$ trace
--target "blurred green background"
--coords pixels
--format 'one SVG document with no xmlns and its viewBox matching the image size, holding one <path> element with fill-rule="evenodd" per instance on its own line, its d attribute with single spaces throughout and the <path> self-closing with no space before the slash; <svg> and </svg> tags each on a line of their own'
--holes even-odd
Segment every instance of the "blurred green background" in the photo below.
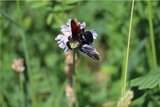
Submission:
<svg viewBox="0 0 160 107">
<path fill-rule="evenodd" d="M 114 107 L 121 94 L 122 84 L 122 71 L 124 71 L 124 65 L 125 61 L 127 44 L 129 25 L 131 6 L 131 1 L 81 1 L 77 0 L 51 1 L 47 0 L 43 1 L 38 1 L 26 0 L 24 1 L 0 1 L 0 53 L 1 51 L 0 60 L 0 100 L 1 107 L 24 107 L 23 91 L 21 85 L 21 78 L 20 74 L 14 72 L 11 67 L 13 60 L 17 58 L 25 58 L 26 53 L 27 53 L 29 68 L 29 80 L 28 88 L 29 92 L 28 99 L 28 107 L 69 107 L 67 99 L 64 90 L 64 86 L 66 79 L 65 72 L 64 74 L 65 58 L 64 51 L 58 47 L 57 43 L 54 38 L 60 33 L 60 25 L 65 24 L 69 18 L 76 18 L 81 22 L 86 22 L 86 29 L 93 29 L 97 31 L 98 36 L 94 43 L 94 45 L 100 54 L 101 58 L 100 61 L 96 61 L 83 54 L 78 54 L 78 60 L 76 64 L 76 75 L 77 81 L 75 90 L 79 107 Z M 147 74 L 153 68 L 153 56 L 151 51 L 148 16 L 149 16 L 147 1 L 136 1 L 134 9 L 133 22 L 129 57 L 128 72 L 128 82 L 137 77 Z M 137 96 L 131 103 L 130 107 L 158 107 L 160 99 L 156 93 L 155 97 L 153 90 L 157 90 L 157 86 L 156 88 L 147 90 L 140 90 L 135 87 L 135 96 Z M 157 63 L 160 64 L 160 44 L 159 46 L 160 38 L 160 1 L 151 1 L 152 10 L 154 35 L 157 58 Z M 152 96 L 157 100 L 148 100 Z M 149 104 L 145 105 L 147 100 Z"/>
</svg>

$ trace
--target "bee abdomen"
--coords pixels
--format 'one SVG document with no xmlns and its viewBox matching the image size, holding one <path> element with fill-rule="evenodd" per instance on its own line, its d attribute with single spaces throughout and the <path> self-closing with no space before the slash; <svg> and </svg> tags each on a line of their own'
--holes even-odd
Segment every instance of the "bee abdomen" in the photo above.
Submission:
<svg viewBox="0 0 160 107">
<path fill-rule="evenodd" d="M 93 36 L 91 32 L 89 31 L 85 31 L 83 35 L 82 36 L 82 43 L 85 44 L 91 44 L 93 41 Z"/>
</svg>

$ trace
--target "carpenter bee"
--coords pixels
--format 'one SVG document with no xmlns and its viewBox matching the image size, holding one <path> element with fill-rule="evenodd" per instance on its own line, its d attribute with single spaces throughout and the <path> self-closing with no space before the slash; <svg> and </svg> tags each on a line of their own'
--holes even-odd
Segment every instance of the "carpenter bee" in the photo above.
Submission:
<svg viewBox="0 0 160 107">
<path fill-rule="evenodd" d="M 72 19 L 71 22 L 71 29 L 72 35 L 68 37 L 69 42 L 68 40 L 67 44 L 68 48 L 72 50 L 79 50 L 84 53 L 85 53 L 89 56 L 94 59 L 99 60 L 99 54 L 93 46 L 91 45 L 93 41 L 93 36 L 91 32 L 89 31 L 85 31 L 84 27 L 82 30 L 80 27 L 80 25 L 76 20 Z"/>
</svg>

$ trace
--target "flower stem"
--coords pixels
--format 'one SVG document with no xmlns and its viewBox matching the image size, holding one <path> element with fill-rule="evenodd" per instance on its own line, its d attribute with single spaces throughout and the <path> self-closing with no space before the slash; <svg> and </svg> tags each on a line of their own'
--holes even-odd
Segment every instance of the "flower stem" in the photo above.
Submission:
<svg viewBox="0 0 160 107">
<path fill-rule="evenodd" d="M 72 71 L 72 75 L 71 73 L 72 77 L 72 85 L 74 93 L 74 95 L 76 95 L 75 92 L 75 73 L 76 75 L 75 70 L 75 61 L 76 63 L 75 59 L 75 55 L 76 53 L 73 49 L 73 58 Z M 71 107 L 75 107 L 75 101 L 71 106 Z"/>
<path fill-rule="evenodd" d="M 24 107 L 28 107 L 28 93 L 27 86 L 28 84 L 27 83 L 28 81 L 25 74 L 26 71 L 23 72 L 23 73 L 19 75 L 20 80 L 19 78 L 20 82 L 20 87 L 22 91 L 23 95 L 23 99 L 24 97 L 23 101 Z"/>
<path fill-rule="evenodd" d="M 151 54 L 152 54 L 150 50 L 150 44 L 146 43 L 145 46 L 146 53 L 147 61 L 150 71 L 152 67 L 152 61 Z M 149 41 L 148 37 L 146 41 L 149 42 Z"/>
<path fill-rule="evenodd" d="M 34 94 L 35 90 L 35 85 L 34 81 L 33 83 L 31 82 L 32 76 L 31 72 L 30 72 L 31 70 L 29 61 L 30 61 L 29 57 L 29 53 L 27 48 L 27 44 L 26 40 L 27 42 L 25 31 L 24 32 L 23 28 L 22 24 L 23 26 L 22 21 L 22 14 L 20 6 L 20 2 L 21 4 L 20 0 L 16 0 L 17 10 L 19 21 L 16 25 L 16 23 L 14 23 L 18 29 L 20 33 L 22 40 L 23 52 L 24 52 L 26 68 L 27 70 L 26 69 L 26 74 L 23 75 L 28 75 L 28 77 L 30 81 L 28 81 L 29 84 L 32 90 L 33 90 L 31 94 L 32 100 L 31 105 L 32 103 L 32 107 L 36 107 L 37 106 L 36 97 Z M 29 96 L 29 93 L 28 92 L 30 91 L 25 91 L 28 93 L 23 93 L 27 96 Z M 28 89 L 27 84 L 25 88 L 25 90 L 26 90 Z M 26 103 L 29 103 L 29 101 L 26 101 Z"/>
<path fill-rule="evenodd" d="M 72 70 L 72 74 L 75 75 L 75 56 L 76 52 L 74 50 L 73 52 L 73 65 Z"/>
<path fill-rule="evenodd" d="M 55 102 L 55 106 L 53 107 L 60 107 L 60 103 L 63 96 L 63 92 L 66 84 L 66 81 L 65 81 L 59 90 L 59 91 L 57 95 L 56 101 Z"/>
<path fill-rule="evenodd" d="M 75 101 L 72 106 L 73 107 L 78 107 L 78 103 L 76 93 L 75 89 L 76 91 L 75 87 L 76 88 L 75 84 L 76 86 L 76 73 L 75 69 L 76 61 L 76 51 L 73 51 L 73 61 L 72 74 L 72 84 L 74 92 L 75 97 Z"/>
<path fill-rule="evenodd" d="M 27 73 L 29 69 L 30 69 L 28 65 L 29 65 L 28 62 L 28 53 L 26 44 L 26 40 L 23 30 L 20 30 L 21 35 L 22 39 L 23 46 L 25 58 L 25 60 L 26 64 L 25 62 L 26 69 L 21 76 L 22 87 L 21 87 L 23 90 L 24 103 L 24 107 L 28 107 L 28 102 L 29 104 L 28 98 L 29 94 L 28 96 L 28 73 Z M 16 4 L 17 2 L 17 13 L 19 13 L 19 18 L 18 16 L 19 20 L 18 26 L 19 25 L 18 27 L 22 28 L 22 17 L 20 9 L 20 2 L 21 1 L 17 0 Z"/>
<path fill-rule="evenodd" d="M 152 13 L 152 9 L 150 0 L 147 0 L 148 2 L 147 1 L 148 5 L 148 10 L 149 8 L 148 15 L 149 13 L 148 17 L 149 23 L 149 28 L 151 43 L 151 44 L 153 59 L 154 67 L 158 66 L 157 65 L 156 51 L 155 46 L 155 42 L 153 28 L 153 24 Z"/>
<path fill-rule="evenodd" d="M 123 82 L 122 95 L 124 95 L 126 91 L 127 85 L 127 78 L 128 64 L 129 51 L 130 45 L 130 39 L 131 35 L 132 23 L 133 12 L 134 6 L 134 0 L 132 0 L 132 4 L 131 13 L 129 26 L 129 30 L 128 41 L 126 54 L 125 67 L 125 69 L 123 75 Z"/>
</svg>

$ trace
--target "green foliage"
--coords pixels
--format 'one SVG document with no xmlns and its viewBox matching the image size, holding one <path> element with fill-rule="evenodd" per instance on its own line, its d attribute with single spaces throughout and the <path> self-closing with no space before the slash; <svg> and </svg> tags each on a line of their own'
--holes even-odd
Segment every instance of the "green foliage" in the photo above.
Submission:
<svg viewBox="0 0 160 107">
<path fill-rule="evenodd" d="M 137 87 L 141 90 L 142 89 L 152 89 L 156 87 L 159 87 L 160 89 L 160 68 L 156 68 L 150 72 L 146 75 L 135 79 L 131 80 L 131 87 L 135 86 L 139 86 Z"/>
<path fill-rule="evenodd" d="M 159 74 L 160 68 L 158 67 L 156 68 L 155 68 L 144 76 L 139 77 L 132 80 L 131 79 L 131 83 L 130 86 L 133 87 L 138 87 L 137 93 L 135 90 L 135 94 L 137 94 L 136 96 L 140 96 L 139 95 L 143 97 L 138 98 L 139 99 L 138 101 L 142 100 L 143 101 L 142 106 L 143 107 L 149 107 L 160 106 L 159 100 L 160 100 L 159 94 L 157 93 L 159 93 L 160 85 L 160 72 Z M 142 91 L 140 93 L 140 90 L 144 90 Z M 136 97 L 133 99 L 138 99 L 136 98 Z"/>
<path fill-rule="evenodd" d="M 147 74 L 146 76 L 140 77 L 135 79 L 131 81 L 131 87 L 134 86 L 138 86 L 140 90 L 141 89 L 150 89 L 154 88 L 158 86 L 160 89 L 160 72 L 159 74 L 160 68 L 157 68 Z"/>
<path fill-rule="evenodd" d="M 21 83 L 20 75 L 14 72 L 11 67 L 13 60 L 20 57 L 25 58 L 25 54 L 24 49 L 28 54 L 28 62 L 30 66 L 30 70 L 28 72 L 30 81 L 28 85 L 29 95 L 29 107 L 69 107 L 65 92 L 66 77 L 64 72 L 65 66 L 65 56 L 63 50 L 60 49 L 54 39 L 60 32 L 60 25 L 65 23 L 70 18 L 76 18 L 81 22 L 86 22 L 86 30 L 93 29 L 97 31 L 98 35 L 97 39 L 94 41 L 94 45 L 100 54 L 102 60 L 96 61 L 91 59 L 87 56 L 83 54 L 78 54 L 78 60 L 76 63 L 76 85 L 75 89 L 77 96 L 77 101 L 80 107 L 95 107 L 99 106 L 106 107 L 115 107 L 121 92 L 122 83 L 121 74 L 123 70 L 123 64 L 126 56 L 125 55 L 128 34 L 131 2 L 127 1 L 92 1 L 66 0 L 62 2 L 61 0 L 54 1 L 46 0 L 41 2 L 30 0 L 23 1 L 19 0 L 19 11 L 17 5 L 17 1 L 0 1 L 0 106 L 5 107 L 24 107 L 24 98 Z M 135 100 L 131 102 L 132 107 L 137 107 L 145 105 L 144 107 L 157 107 L 159 98 L 157 89 L 159 86 L 158 69 L 151 72 L 149 72 L 153 65 L 153 59 L 150 45 L 148 21 L 148 9 L 146 1 L 136 1 L 133 18 L 133 23 L 129 56 L 128 71 L 129 75 L 128 82 L 136 77 L 140 77 L 131 82 L 132 86 L 138 86 L 144 92 L 141 92 L 142 96 L 135 98 Z M 151 2 L 153 10 L 153 20 L 157 58 L 157 63 L 160 64 L 160 47 L 159 43 L 160 39 L 160 16 L 159 11 L 160 9 L 159 2 Z M 140 95 L 133 90 L 135 96 Z M 146 76 L 142 77 L 140 76 L 147 74 Z M 145 104 L 148 100 L 149 104 Z M 145 89 L 150 89 L 149 91 Z"/>
</svg>

